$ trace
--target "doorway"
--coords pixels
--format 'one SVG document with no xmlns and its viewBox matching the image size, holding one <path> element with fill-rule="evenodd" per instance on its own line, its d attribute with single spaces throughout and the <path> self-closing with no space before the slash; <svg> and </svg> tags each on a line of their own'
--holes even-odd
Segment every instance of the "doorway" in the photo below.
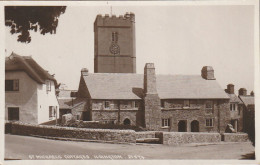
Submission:
<svg viewBox="0 0 260 165">
<path fill-rule="evenodd" d="M 191 123 L 191 132 L 199 132 L 199 122 L 197 120 L 193 120 Z"/>
<path fill-rule="evenodd" d="M 127 118 L 123 121 L 124 125 L 130 125 L 131 123 L 131 121 Z"/>
<path fill-rule="evenodd" d="M 187 132 L 187 124 L 186 120 L 180 120 L 178 124 L 178 132 Z"/>
</svg>

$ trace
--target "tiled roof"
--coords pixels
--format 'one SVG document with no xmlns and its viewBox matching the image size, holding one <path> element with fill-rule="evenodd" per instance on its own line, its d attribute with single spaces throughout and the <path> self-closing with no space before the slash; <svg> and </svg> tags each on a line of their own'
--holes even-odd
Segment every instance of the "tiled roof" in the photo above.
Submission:
<svg viewBox="0 0 260 165">
<path fill-rule="evenodd" d="M 255 104 L 254 101 L 254 96 L 249 96 L 251 95 L 244 96 L 240 95 L 239 97 L 241 100 L 245 105 L 246 106 L 250 105 L 254 105 Z"/>
<path fill-rule="evenodd" d="M 227 92 L 227 94 L 230 98 L 230 102 L 237 103 L 242 103 L 242 101 L 235 95 L 237 94 L 228 94 Z"/>
<path fill-rule="evenodd" d="M 203 79 L 200 75 L 156 75 L 157 87 L 157 91 L 161 99 L 224 99 L 229 99 L 229 97 L 219 85 L 216 80 L 207 80 Z M 141 99 L 143 94 L 143 81 L 144 74 L 120 73 L 90 73 L 86 76 L 83 77 L 90 93 L 92 99 Z"/>
<path fill-rule="evenodd" d="M 12 53 L 9 57 L 5 58 L 5 71 L 25 71 L 32 79 L 41 84 L 45 84 L 45 80 L 53 80 L 57 85 L 57 83 L 54 77 L 52 76 L 38 64 L 34 61 L 32 57 L 28 56 L 21 56 L 14 53 Z"/>
</svg>

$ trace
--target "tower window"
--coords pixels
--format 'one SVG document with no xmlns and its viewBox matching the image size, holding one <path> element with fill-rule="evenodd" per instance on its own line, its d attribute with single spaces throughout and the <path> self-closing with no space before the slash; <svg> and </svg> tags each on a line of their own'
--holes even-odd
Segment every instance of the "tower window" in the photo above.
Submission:
<svg viewBox="0 0 260 165">
<path fill-rule="evenodd" d="M 112 32 L 112 42 L 117 42 L 118 40 L 118 33 L 116 32 Z"/>
</svg>

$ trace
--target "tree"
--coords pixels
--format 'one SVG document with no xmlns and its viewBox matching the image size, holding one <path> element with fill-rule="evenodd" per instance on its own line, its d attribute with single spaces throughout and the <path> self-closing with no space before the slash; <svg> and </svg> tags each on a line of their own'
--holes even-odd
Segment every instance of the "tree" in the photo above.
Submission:
<svg viewBox="0 0 260 165">
<path fill-rule="evenodd" d="M 54 34 L 56 33 L 56 29 L 58 25 L 58 19 L 61 14 L 65 13 L 66 7 L 67 6 L 6 6 L 5 9 L 5 25 L 11 28 L 10 33 L 12 34 L 19 33 L 17 41 L 19 42 L 28 43 L 32 42 L 31 41 L 30 30 L 34 30 L 35 32 L 40 31 L 40 34 L 44 35 L 47 33 Z"/>
</svg>

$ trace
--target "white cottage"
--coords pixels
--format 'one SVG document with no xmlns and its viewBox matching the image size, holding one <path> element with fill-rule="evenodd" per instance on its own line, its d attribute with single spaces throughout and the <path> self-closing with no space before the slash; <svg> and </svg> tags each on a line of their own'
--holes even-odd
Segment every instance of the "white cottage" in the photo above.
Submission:
<svg viewBox="0 0 260 165">
<path fill-rule="evenodd" d="M 51 120 L 55 120 L 59 115 L 59 105 L 56 96 L 55 91 L 55 87 L 57 84 L 56 79 L 34 61 L 32 57 L 28 56 L 20 56 L 14 53 L 13 53 L 8 57 L 6 57 L 5 62 L 5 120 L 14 121 L 19 121 L 27 123 L 40 124 Z"/>
</svg>

